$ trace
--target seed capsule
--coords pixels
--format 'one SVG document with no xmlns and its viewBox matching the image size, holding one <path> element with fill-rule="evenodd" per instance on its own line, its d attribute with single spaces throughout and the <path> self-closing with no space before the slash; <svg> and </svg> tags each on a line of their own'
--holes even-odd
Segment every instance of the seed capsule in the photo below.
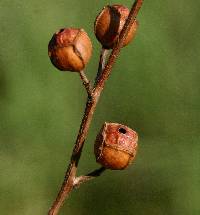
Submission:
<svg viewBox="0 0 200 215">
<path fill-rule="evenodd" d="M 116 123 L 109 123 L 105 122 L 97 136 L 94 148 L 94 152 L 96 157 L 96 161 L 106 168 L 114 170 L 118 170 L 126 168 L 133 160 L 135 157 L 137 149 L 138 136 L 136 132 L 127 126 Z"/>
<path fill-rule="evenodd" d="M 48 48 L 48 54 L 53 65 L 58 69 L 63 71 L 67 71 L 78 72 L 84 69 L 90 58 L 92 53 L 92 44 L 87 34 L 83 29 L 71 28 L 64 28 L 66 29 L 62 29 L 55 33 L 49 43 Z"/>
<path fill-rule="evenodd" d="M 97 17 L 95 21 L 94 27 L 94 31 L 97 38 L 104 48 L 111 49 L 112 49 L 114 45 L 117 41 L 119 35 L 124 25 L 129 14 L 129 9 L 126 7 L 122 5 L 110 5 L 112 6 L 107 6 L 103 8 L 99 15 Z M 123 46 L 126 46 L 134 37 L 136 33 L 137 28 L 139 24 L 138 21 L 135 20 L 124 42 Z"/>
</svg>

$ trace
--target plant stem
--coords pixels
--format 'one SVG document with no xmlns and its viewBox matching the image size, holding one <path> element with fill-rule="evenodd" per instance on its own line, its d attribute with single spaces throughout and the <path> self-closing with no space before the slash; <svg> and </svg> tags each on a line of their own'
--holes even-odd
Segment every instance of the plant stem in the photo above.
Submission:
<svg viewBox="0 0 200 215">
<path fill-rule="evenodd" d="M 100 176 L 106 169 L 107 168 L 101 167 L 100 168 L 93 171 L 86 175 L 83 175 L 75 178 L 74 183 L 74 188 L 78 188 L 81 184 L 93 179 Z"/>
<path fill-rule="evenodd" d="M 107 55 L 109 54 L 109 50 L 105 49 L 103 46 L 100 53 L 99 63 L 98 70 L 95 80 L 94 86 L 96 86 L 97 81 L 98 82 L 103 70 L 104 70 L 106 62 Z"/>
<path fill-rule="evenodd" d="M 84 71 L 85 70 L 83 70 L 79 72 L 79 74 L 83 84 L 85 87 L 89 97 L 90 95 L 91 97 L 92 91 L 92 87 L 89 80 L 88 79 Z"/>
<path fill-rule="evenodd" d="M 64 180 L 60 190 L 57 197 L 52 206 L 48 214 L 49 215 L 57 215 L 64 201 L 68 196 L 72 190 L 77 170 L 78 163 L 80 158 L 85 139 L 88 132 L 89 128 L 92 118 L 98 99 L 97 97 L 92 99 L 91 98 L 89 95 L 86 103 L 85 112 L 82 121 L 74 148 L 72 154 L 70 163 L 66 172 Z"/>
<path fill-rule="evenodd" d="M 85 110 L 79 131 L 74 147 L 71 158 L 70 163 L 66 172 L 64 180 L 60 190 L 57 197 L 49 211 L 47 215 L 57 215 L 65 199 L 67 198 L 74 187 L 74 181 L 76 180 L 76 176 L 77 168 L 86 137 L 88 133 L 89 127 L 98 101 L 106 81 L 110 74 L 114 63 L 119 54 L 124 41 L 130 28 L 133 23 L 135 18 L 137 15 L 142 4 L 142 0 L 136 0 L 132 7 L 129 15 L 120 34 L 118 41 L 115 45 L 110 55 L 107 63 L 105 67 L 98 78 L 96 79 L 97 81 L 96 85 L 92 92 L 91 96 L 88 96 L 86 104 Z"/>
</svg>

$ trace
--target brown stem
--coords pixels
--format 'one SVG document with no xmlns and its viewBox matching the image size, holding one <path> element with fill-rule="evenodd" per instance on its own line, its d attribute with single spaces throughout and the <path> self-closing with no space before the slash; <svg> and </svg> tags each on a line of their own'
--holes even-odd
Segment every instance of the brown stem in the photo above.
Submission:
<svg viewBox="0 0 200 215">
<path fill-rule="evenodd" d="M 80 128 L 75 145 L 74 146 L 73 152 L 72 154 L 70 163 L 66 172 L 64 180 L 60 190 L 57 197 L 52 206 L 48 214 L 49 215 L 57 215 L 64 201 L 68 196 L 72 190 L 73 188 L 74 181 L 76 174 L 79 160 L 87 133 L 88 133 L 90 123 L 91 123 L 92 118 L 98 99 L 96 96 L 94 100 L 92 97 L 88 96 L 84 114 Z"/>
<path fill-rule="evenodd" d="M 86 90 L 88 94 L 88 96 L 91 96 L 92 92 L 92 87 L 89 80 L 88 79 L 84 71 L 85 70 L 83 70 L 79 72 L 79 74 L 83 84 L 84 85 Z"/>
<path fill-rule="evenodd" d="M 123 42 L 126 37 L 129 30 L 134 20 L 137 15 L 142 4 L 142 0 L 136 0 L 131 9 L 130 13 L 122 30 L 119 37 L 118 41 L 115 45 L 113 49 L 106 65 L 99 78 L 95 88 L 93 90 L 91 96 L 88 97 L 83 118 L 81 124 L 80 128 L 72 154 L 70 163 L 66 172 L 64 180 L 60 190 L 57 197 L 49 211 L 48 215 L 57 215 L 65 199 L 68 197 L 74 186 L 74 181 L 76 176 L 77 168 L 86 137 L 88 133 L 89 128 L 93 115 L 95 109 L 100 95 L 103 89 L 105 82 L 108 78 L 111 72 L 114 63 L 116 59 L 120 52 Z"/>
<path fill-rule="evenodd" d="M 98 71 L 95 79 L 95 83 L 94 86 L 96 86 L 96 84 L 98 81 L 101 75 L 103 70 L 104 70 L 106 64 L 106 60 L 108 53 L 109 55 L 109 50 L 108 50 L 103 47 L 102 48 L 100 54 L 99 62 Z"/>
<path fill-rule="evenodd" d="M 93 179 L 95 179 L 95 178 L 100 176 L 106 169 L 103 167 L 100 168 L 95 170 L 86 175 L 83 175 L 75 178 L 74 183 L 74 188 L 78 188 L 81 184 Z"/>
</svg>

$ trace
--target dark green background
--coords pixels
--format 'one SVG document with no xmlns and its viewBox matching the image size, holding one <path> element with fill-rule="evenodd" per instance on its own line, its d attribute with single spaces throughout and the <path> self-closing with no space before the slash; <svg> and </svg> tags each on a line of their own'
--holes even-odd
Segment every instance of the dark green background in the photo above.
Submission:
<svg viewBox="0 0 200 215">
<path fill-rule="evenodd" d="M 73 193 L 65 204 L 60 214 L 87 215 L 125 215 L 171 215 L 175 214 L 190 215 L 200 215 L 200 209 L 200 137 L 199 133 L 200 123 L 200 101 L 199 97 L 200 89 L 200 46 L 199 13 L 200 1 L 146 0 L 139 15 L 140 26 L 135 41 L 123 49 L 103 93 L 97 108 L 81 160 L 78 173 L 83 174 L 98 167 L 93 154 L 93 145 L 95 137 L 104 121 L 123 123 L 135 129 L 139 134 L 139 151 L 135 163 L 126 170 L 122 171 L 108 171 L 101 177 L 84 185 Z M 86 94 L 76 73 L 64 73 L 57 70 L 51 65 L 47 53 L 47 45 L 53 33 L 60 28 L 73 26 L 84 28 L 91 37 L 93 44 L 93 55 L 87 69 L 87 74 L 91 80 L 95 77 L 100 47 L 93 33 L 93 23 L 97 14 L 105 4 L 117 3 L 116 1 L 70 0 L 28 0 L 0 0 L 0 7 L 0 158 L 0 215 L 42 215 L 46 214 L 61 184 L 76 136 L 83 112 Z M 132 1 L 117 1 L 130 7 Z"/>
</svg>

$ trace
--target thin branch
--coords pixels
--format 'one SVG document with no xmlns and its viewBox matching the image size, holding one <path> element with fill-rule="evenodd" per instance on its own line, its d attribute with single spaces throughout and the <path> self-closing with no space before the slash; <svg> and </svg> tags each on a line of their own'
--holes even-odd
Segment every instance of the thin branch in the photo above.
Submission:
<svg viewBox="0 0 200 215">
<path fill-rule="evenodd" d="M 84 86 L 85 86 L 85 88 L 88 94 L 88 96 L 91 96 L 92 94 L 92 87 L 89 80 L 88 79 L 84 71 L 85 70 L 83 70 L 79 72 L 80 77 Z"/>
<path fill-rule="evenodd" d="M 99 61 L 98 71 L 95 79 L 95 83 L 94 86 L 96 86 L 96 84 L 98 81 L 101 75 L 103 70 L 104 70 L 106 64 L 106 60 L 108 53 L 109 55 L 109 50 L 108 50 L 103 47 L 101 49 Z"/>
<path fill-rule="evenodd" d="M 73 188 L 78 188 L 81 184 L 93 179 L 94 179 L 100 176 L 106 169 L 103 167 L 100 168 L 95 170 L 86 175 L 83 175 L 75 178 L 73 186 L 75 187 Z"/>
<path fill-rule="evenodd" d="M 81 124 L 74 148 L 72 154 L 69 166 L 65 174 L 65 177 L 62 185 L 57 197 L 49 211 L 48 215 L 57 215 L 64 201 L 69 195 L 70 193 L 73 189 L 73 185 L 76 174 L 78 164 L 81 154 L 84 143 L 87 135 L 92 118 L 98 99 L 97 97 L 91 96 L 93 97 L 88 96 L 88 97 L 83 118 Z"/>
<path fill-rule="evenodd" d="M 86 137 L 88 133 L 89 127 L 100 95 L 103 89 L 105 82 L 108 78 L 111 72 L 114 63 L 117 57 L 118 56 L 124 40 L 134 20 L 137 15 L 140 8 L 142 4 L 142 0 L 136 0 L 131 9 L 130 13 L 122 30 L 119 37 L 118 41 L 115 45 L 113 49 L 106 65 L 99 78 L 95 88 L 92 92 L 92 96 L 88 96 L 84 114 L 76 141 L 74 147 L 71 158 L 70 163 L 66 172 L 64 180 L 61 188 L 56 199 L 53 204 L 49 211 L 48 215 L 57 215 L 65 199 L 67 198 L 74 187 L 74 181 L 76 176 L 77 168 Z"/>
</svg>

